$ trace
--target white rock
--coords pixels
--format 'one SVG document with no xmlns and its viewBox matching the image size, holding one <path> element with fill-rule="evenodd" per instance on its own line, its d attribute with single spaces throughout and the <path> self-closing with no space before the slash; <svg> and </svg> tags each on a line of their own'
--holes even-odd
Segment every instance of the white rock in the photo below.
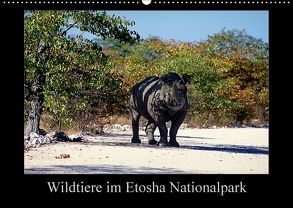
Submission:
<svg viewBox="0 0 293 208">
<path fill-rule="evenodd" d="M 39 137 L 41 135 L 36 134 L 38 133 L 32 132 L 29 134 L 30 140 L 32 140 Z"/>
<path fill-rule="evenodd" d="M 49 137 L 53 138 L 56 134 L 58 132 L 54 131 L 56 132 L 51 132 L 45 135 L 48 137 Z"/>
<path fill-rule="evenodd" d="M 181 124 L 180 129 L 186 129 L 187 128 L 187 124 Z"/>
<path fill-rule="evenodd" d="M 122 131 L 126 131 L 130 130 L 131 126 L 130 128 L 130 125 L 123 125 L 122 127 Z"/>
<path fill-rule="evenodd" d="M 78 134 L 75 134 L 67 136 L 71 139 L 78 137 L 80 137 L 80 135 Z"/>
<path fill-rule="evenodd" d="M 36 138 L 32 140 L 31 145 L 33 148 L 40 147 L 41 143 L 39 139 L 40 138 Z"/>
</svg>

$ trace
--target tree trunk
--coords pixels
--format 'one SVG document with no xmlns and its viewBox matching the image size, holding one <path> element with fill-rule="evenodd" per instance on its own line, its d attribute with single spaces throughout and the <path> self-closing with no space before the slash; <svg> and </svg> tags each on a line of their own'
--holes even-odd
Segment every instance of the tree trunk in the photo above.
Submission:
<svg viewBox="0 0 293 208">
<path fill-rule="evenodd" d="M 27 136 L 32 132 L 39 133 L 39 126 L 40 122 L 41 110 L 42 107 L 39 101 L 37 100 L 32 100 L 30 104 L 29 114 L 27 122 L 25 131 L 25 135 Z"/>
<path fill-rule="evenodd" d="M 262 106 L 258 105 L 257 108 L 257 113 L 258 121 L 259 119 L 260 123 L 263 123 L 265 119 L 264 116 L 265 118 L 264 114 L 265 110 L 263 109 L 266 109 Z"/>
<path fill-rule="evenodd" d="M 44 100 L 43 88 L 45 81 L 45 76 L 42 74 L 37 74 L 36 78 L 35 79 L 35 88 L 33 89 L 31 89 L 31 98 L 28 119 L 26 123 L 26 126 L 24 134 L 26 136 L 30 136 L 28 135 L 32 132 L 39 133 L 40 117 L 41 117 Z"/>
</svg>

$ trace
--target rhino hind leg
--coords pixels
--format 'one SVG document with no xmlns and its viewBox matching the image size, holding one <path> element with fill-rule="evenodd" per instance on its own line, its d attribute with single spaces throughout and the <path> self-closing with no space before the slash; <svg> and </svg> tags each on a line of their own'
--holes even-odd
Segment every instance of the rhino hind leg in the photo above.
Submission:
<svg viewBox="0 0 293 208">
<path fill-rule="evenodd" d="M 139 122 L 140 114 L 136 113 L 138 114 L 132 113 L 132 126 L 133 136 L 131 142 L 134 143 L 141 143 L 141 140 L 139 138 Z"/>
<path fill-rule="evenodd" d="M 137 111 L 135 109 L 131 109 L 132 121 L 132 126 L 133 136 L 131 140 L 132 143 L 141 143 L 141 140 L 139 138 L 139 120 L 141 116 L 141 114 Z"/>
<path fill-rule="evenodd" d="M 147 124 L 145 132 L 146 132 L 148 140 L 148 143 L 151 145 L 156 145 L 157 143 L 157 142 L 154 138 L 154 132 L 156 128 L 156 126 L 154 122 L 148 121 L 148 124 Z"/>
</svg>

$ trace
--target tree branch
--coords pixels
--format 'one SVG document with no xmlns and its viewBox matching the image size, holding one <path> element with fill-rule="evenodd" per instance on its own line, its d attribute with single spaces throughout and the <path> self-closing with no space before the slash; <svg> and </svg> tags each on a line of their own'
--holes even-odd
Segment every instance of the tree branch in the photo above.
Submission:
<svg viewBox="0 0 293 208">
<path fill-rule="evenodd" d="M 77 24 L 77 22 L 75 22 L 69 26 L 66 30 L 62 32 L 61 36 L 67 35 L 66 34 L 67 32 Z"/>
</svg>

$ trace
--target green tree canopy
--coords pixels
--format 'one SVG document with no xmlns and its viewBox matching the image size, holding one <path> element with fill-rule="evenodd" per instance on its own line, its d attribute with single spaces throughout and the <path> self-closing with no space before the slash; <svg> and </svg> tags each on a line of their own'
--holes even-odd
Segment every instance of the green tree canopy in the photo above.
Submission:
<svg viewBox="0 0 293 208">
<path fill-rule="evenodd" d="M 111 58 L 111 69 L 122 75 L 123 79 L 123 91 L 129 92 L 130 88 L 136 83 L 145 77 L 155 75 L 161 75 L 170 71 L 174 71 L 182 75 L 185 73 L 191 75 L 193 81 L 189 86 L 189 99 L 190 105 L 189 116 L 207 120 L 211 118 L 216 121 L 228 124 L 241 124 L 245 119 L 248 120 L 253 117 L 266 117 L 269 115 L 259 116 L 255 115 L 255 109 L 262 109 L 259 114 L 263 114 L 268 107 L 268 71 L 269 67 L 268 44 L 249 35 L 245 31 L 233 30 L 223 30 L 218 33 L 211 35 L 207 40 L 196 43 L 191 43 L 177 42 L 173 40 L 164 41 L 157 37 L 151 37 L 143 41 L 141 44 L 135 45 L 122 44 L 111 48 L 107 51 Z"/>
<path fill-rule="evenodd" d="M 116 16 L 108 16 L 106 12 L 88 11 L 26 11 L 24 21 L 24 34 L 25 94 L 25 101 L 28 109 L 26 134 L 39 131 L 39 127 L 40 117 L 44 109 L 53 114 L 61 125 L 61 118 L 66 118 L 69 122 L 80 110 L 89 112 L 97 109 L 100 113 L 109 112 L 117 99 L 112 99 L 117 95 L 121 94 L 119 86 L 121 82 L 120 78 L 113 75 L 106 68 L 108 57 L 103 53 L 102 48 L 97 42 L 87 39 L 81 35 L 74 37 L 70 36 L 69 31 L 75 28 L 90 33 L 101 39 L 109 38 L 116 39 L 122 42 L 134 43 L 139 41 L 139 36 L 135 31 L 131 31 L 127 28 L 135 23 Z"/>
</svg>

